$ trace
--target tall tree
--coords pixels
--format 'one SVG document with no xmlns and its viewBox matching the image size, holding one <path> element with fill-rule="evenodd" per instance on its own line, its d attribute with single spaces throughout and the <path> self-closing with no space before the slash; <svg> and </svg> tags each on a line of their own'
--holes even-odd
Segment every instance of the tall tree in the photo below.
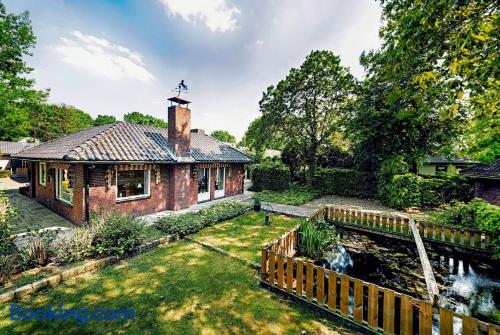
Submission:
<svg viewBox="0 0 500 335">
<path fill-rule="evenodd" d="M 99 126 L 104 125 L 113 124 L 117 123 L 117 118 L 111 115 L 101 115 L 99 114 L 94 121 L 94 126 Z"/>
<path fill-rule="evenodd" d="M 148 115 L 143 114 L 139 112 L 133 111 L 135 112 L 131 112 L 124 115 L 124 119 L 126 122 L 145 125 L 163 128 L 167 128 L 168 127 L 168 123 L 161 119 Z"/>
<path fill-rule="evenodd" d="M 311 183 L 314 172 L 317 165 L 317 155 L 321 146 L 328 143 L 335 132 L 340 130 L 342 126 L 340 122 L 349 109 L 355 84 L 355 80 L 347 68 L 340 65 L 340 58 L 329 51 L 313 51 L 307 56 L 305 61 L 298 69 L 292 68 L 286 78 L 274 86 L 268 87 L 260 102 L 260 110 L 263 116 L 259 126 L 266 128 L 260 132 L 272 136 L 277 136 L 287 145 L 302 149 L 308 169 L 308 183 Z"/>
<path fill-rule="evenodd" d="M 234 143 L 236 143 L 236 138 L 226 130 L 215 130 L 209 135 L 223 142 Z"/>
<path fill-rule="evenodd" d="M 33 89 L 34 84 L 34 80 L 27 78 L 33 70 L 26 63 L 24 58 L 31 55 L 31 50 L 35 45 L 35 36 L 32 30 L 30 18 L 28 12 L 24 12 L 19 15 L 11 14 L 7 13 L 4 3 L 0 2 L 0 139 L 5 140 L 16 140 L 29 135 L 31 121 L 29 112 L 32 106 L 37 105 L 44 102 L 48 93 Z"/>
</svg>

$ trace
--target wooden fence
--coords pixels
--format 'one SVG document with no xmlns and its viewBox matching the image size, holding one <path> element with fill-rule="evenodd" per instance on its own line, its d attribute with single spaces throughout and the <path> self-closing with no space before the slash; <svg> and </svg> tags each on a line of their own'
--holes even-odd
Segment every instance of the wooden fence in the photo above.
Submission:
<svg viewBox="0 0 500 335">
<path fill-rule="evenodd" d="M 362 228 L 409 237 L 412 234 L 409 225 L 409 219 L 401 216 L 397 216 L 386 214 L 380 214 L 368 211 L 349 209 L 331 206 L 327 206 L 323 209 L 323 213 L 317 215 L 329 221 L 333 221 Z M 471 229 L 442 226 L 425 222 L 416 222 L 421 238 L 425 240 L 453 245 L 468 248 L 477 249 L 485 251 L 490 249 L 493 236 L 491 233 Z"/>
<path fill-rule="evenodd" d="M 18 167 L 17 169 L 16 167 L 15 174 L 18 176 L 26 176 L 24 177 L 28 176 L 28 168 L 26 167 Z"/>
<path fill-rule="evenodd" d="M 370 283 L 317 266 L 310 262 L 306 262 L 291 257 L 298 243 L 298 230 L 295 228 L 262 249 L 261 281 L 286 293 L 308 300 L 326 309 L 351 321 L 362 325 L 376 332 L 382 331 L 388 334 L 409 334 L 432 335 L 433 326 L 438 328 L 441 335 L 450 335 L 458 332 L 454 327 L 454 318 L 461 318 L 462 335 L 467 335 L 483 333 L 490 335 L 500 335 L 500 328 L 468 316 L 456 315 L 450 310 L 442 308 L 434 309 L 431 303 L 413 298 L 407 295 Z M 437 324 L 433 324 L 433 317 L 437 320 Z"/>
</svg>

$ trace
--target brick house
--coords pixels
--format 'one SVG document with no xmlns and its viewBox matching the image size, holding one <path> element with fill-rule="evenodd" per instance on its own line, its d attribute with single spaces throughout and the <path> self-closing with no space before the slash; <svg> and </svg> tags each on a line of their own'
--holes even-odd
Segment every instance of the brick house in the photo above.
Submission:
<svg viewBox="0 0 500 335">
<path fill-rule="evenodd" d="M 238 150 L 205 134 L 203 130 L 191 128 L 191 110 L 181 105 L 189 102 L 178 98 L 171 98 L 170 101 L 178 104 L 168 107 L 168 129 L 121 122 L 113 125 L 105 125 L 86 129 L 21 152 L 15 156 L 28 161 L 30 183 L 27 194 L 38 202 L 51 209 L 76 224 L 87 222 L 91 211 L 111 209 L 139 214 L 147 214 L 168 210 L 178 210 L 189 207 L 197 203 L 238 194 L 244 192 L 244 164 L 252 162 L 250 158 Z"/>
<path fill-rule="evenodd" d="M 500 159 L 497 159 L 496 161 L 490 164 L 477 164 L 462 170 L 461 174 L 465 175 L 473 179 L 475 183 L 475 195 L 495 205 L 500 205 Z"/>
</svg>

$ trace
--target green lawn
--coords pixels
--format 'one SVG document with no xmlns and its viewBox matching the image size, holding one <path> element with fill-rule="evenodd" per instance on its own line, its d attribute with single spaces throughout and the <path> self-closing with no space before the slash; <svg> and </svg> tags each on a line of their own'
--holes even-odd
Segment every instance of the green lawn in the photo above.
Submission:
<svg viewBox="0 0 500 335">
<path fill-rule="evenodd" d="M 299 219 L 277 214 L 271 214 L 271 225 L 268 226 L 264 225 L 264 212 L 259 212 L 249 211 L 242 215 L 205 229 L 191 236 L 195 239 L 217 247 L 232 253 L 240 257 L 253 262 L 260 263 L 261 249 L 263 245 L 273 240 L 299 223 Z"/>
<path fill-rule="evenodd" d="M 182 241 L 163 248 L 159 248 L 91 274 L 70 280 L 60 285 L 18 302 L 24 307 L 36 308 L 63 304 L 64 308 L 135 308 L 135 321 L 93 321 L 81 326 L 73 321 L 29 322 L 13 321 L 9 320 L 9 304 L 0 305 L 0 334 L 28 333 L 33 334 L 299 334 L 304 329 L 309 334 L 325 334 L 336 333 L 331 324 L 324 321 L 318 323 L 319 317 L 297 305 L 284 302 L 258 286 L 254 271 L 234 260 L 206 249 L 193 242 Z"/>
</svg>

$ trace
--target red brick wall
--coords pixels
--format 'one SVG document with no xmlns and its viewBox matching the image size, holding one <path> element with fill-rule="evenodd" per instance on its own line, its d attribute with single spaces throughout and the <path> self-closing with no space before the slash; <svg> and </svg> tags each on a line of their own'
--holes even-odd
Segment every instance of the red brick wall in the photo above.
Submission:
<svg viewBox="0 0 500 335">
<path fill-rule="evenodd" d="M 169 182 L 169 167 L 165 166 L 161 166 L 160 171 L 161 176 L 160 181 L 157 185 L 154 171 L 151 171 L 150 184 L 150 195 L 148 198 L 118 201 L 116 197 L 117 192 L 116 181 L 116 172 L 113 173 L 112 183 L 110 187 L 106 187 L 106 174 L 107 166 L 101 165 L 97 165 L 95 169 L 90 169 L 90 210 L 96 212 L 102 209 L 114 209 L 120 212 L 134 213 L 139 215 L 152 213 L 167 210 L 168 206 L 169 196 L 168 188 Z"/>
<path fill-rule="evenodd" d="M 171 166 L 170 175 L 170 190 L 169 188 L 170 199 L 168 207 L 171 210 L 178 210 L 189 207 L 192 205 L 197 203 L 197 184 L 192 175 L 192 166 L 189 164 L 177 164 Z"/>
<path fill-rule="evenodd" d="M 225 196 L 232 196 L 238 194 L 243 193 L 244 171 L 244 164 L 232 164 L 230 168 L 226 168 L 226 172 L 225 183 L 226 181 L 225 190 Z"/>
<path fill-rule="evenodd" d="M 73 206 L 55 198 L 55 171 L 54 166 L 47 162 L 47 175 L 46 186 L 40 185 L 39 182 L 39 174 L 38 163 L 35 163 L 35 185 L 34 185 L 36 194 L 35 199 L 38 202 L 64 217 L 75 224 L 80 224 L 85 221 L 84 200 L 83 173 L 83 165 L 71 165 L 70 169 L 74 170 L 73 202 Z"/>
<path fill-rule="evenodd" d="M 168 109 L 168 142 L 173 145 L 174 151 L 176 156 L 185 157 L 190 157 L 191 119 L 191 111 L 186 108 L 178 106 L 169 106 Z"/>
<path fill-rule="evenodd" d="M 486 179 L 478 179 L 475 183 L 475 192 L 476 196 L 480 197 L 488 202 L 496 205 L 500 205 L 500 180 Z"/>
</svg>

